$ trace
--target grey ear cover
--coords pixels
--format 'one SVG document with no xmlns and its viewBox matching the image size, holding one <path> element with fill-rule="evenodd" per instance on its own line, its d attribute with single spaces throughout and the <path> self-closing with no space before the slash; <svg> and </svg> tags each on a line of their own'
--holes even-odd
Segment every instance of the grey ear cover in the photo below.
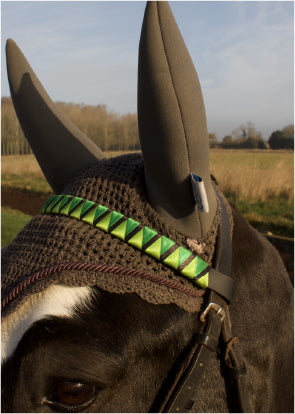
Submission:
<svg viewBox="0 0 295 414">
<path fill-rule="evenodd" d="M 209 144 L 204 103 L 198 77 L 192 61 L 169 6 L 167 2 L 160 1 L 156 2 L 147 2 L 142 28 L 139 50 L 138 77 L 138 112 L 140 140 L 144 158 L 145 176 L 150 203 L 165 219 L 168 223 L 182 233 L 192 238 L 200 238 L 208 232 L 216 213 L 217 202 L 215 192 L 210 181 L 209 164 Z M 201 178 L 204 193 L 207 199 L 209 212 L 200 209 L 195 201 L 194 190 L 191 179 L 191 174 Z"/>
<path fill-rule="evenodd" d="M 58 110 L 48 95 L 19 48 L 13 40 L 9 39 L 6 45 L 7 69 L 12 100 L 20 123 L 26 137 L 35 155 L 46 178 L 53 189 L 57 193 L 61 192 L 67 179 L 71 177 L 76 171 L 92 163 L 105 157 L 102 151 L 83 133 Z"/>
</svg>

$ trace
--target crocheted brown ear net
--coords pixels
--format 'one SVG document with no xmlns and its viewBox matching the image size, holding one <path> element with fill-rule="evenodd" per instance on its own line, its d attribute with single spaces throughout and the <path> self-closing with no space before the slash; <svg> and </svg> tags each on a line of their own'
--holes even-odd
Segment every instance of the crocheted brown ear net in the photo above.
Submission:
<svg viewBox="0 0 295 414">
<path fill-rule="evenodd" d="M 18 235 L 10 245 L 3 249 L 2 260 L 2 300 L 17 290 L 17 294 L 3 307 L 2 314 L 8 314 L 23 302 L 28 295 L 40 292 L 53 284 L 59 283 L 74 286 L 95 286 L 113 293 L 136 293 L 143 299 L 154 304 L 163 304 L 174 303 L 186 311 L 195 312 L 200 310 L 203 297 L 193 297 L 181 291 L 147 280 L 122 274 L 107 273 L 96 271 L 82 271 L 74 270 L 55 272 L 36 280 L 32 283 L 27 283 L 28 278 L 37 271 L 62 263 L 77 262 L 97 264 L 116 265 L 150 273 L 161 277 L 170 282 L 174 282 L 196 292 L 201 293 L 196 286 L 177 272 L 122 241 L 90 225 L 68 217 L 45 214 L 34 217 Z M 145 187 L 142 156 L 137 153 L 99 161 L 80 172 L 64 187 L 63 193 L 80 197 L 96 202 L 136 220 L 145 226 L 149 226 L 161 234 L 171 238 L 177 243 L 187 247 L 186 237 L 167 225 L 148 202 Z M 206 246 L 197 254 L 209 263 L 212 259 L 220 216 L 219 206 L 214 221 L 209 232 L 203 240 L 198 240 L 198 245 Z M 21 293 L 16 287 L 22 285 Z"/>
</svg>

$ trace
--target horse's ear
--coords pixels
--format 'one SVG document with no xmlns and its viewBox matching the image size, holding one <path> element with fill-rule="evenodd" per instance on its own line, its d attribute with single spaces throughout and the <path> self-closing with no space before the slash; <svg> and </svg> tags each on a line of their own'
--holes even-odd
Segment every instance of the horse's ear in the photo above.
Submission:
<svg viewBox="0 0 295 414">
<path fill-rule="evenodd" d="M 164 217 L 166 221 L 179 231 L 189 237 L 198 238 L 207 233 L 216 213 L 216 195 L 210 181 L 209 164 L 209 144 L 205 112 L 202 94 L 197 74 L 180 32 L 167 2 L 158 2 L 152 1 L 147 3 L 142 29 L 139 50 L 138 85 L 138 111 L 140 140 L 143 153 L 147 188 L 150 202 L 157 211 Z"/>
<path fill-rule="evenodd" d="M 38 79 L 16 43 L 9 38 L 6 45 L 7 69 L 12 100 L 19 120 L 22 128 L 39 163 L 44 174 L 54 191 L 58 193 L 63 189 L 66 179 L 71 177 L 75 171 L 88 165 L 100 159 L 105 158 L 103 152 L 84 134 L 61 113 L 55 106 Z"/>
</svg>

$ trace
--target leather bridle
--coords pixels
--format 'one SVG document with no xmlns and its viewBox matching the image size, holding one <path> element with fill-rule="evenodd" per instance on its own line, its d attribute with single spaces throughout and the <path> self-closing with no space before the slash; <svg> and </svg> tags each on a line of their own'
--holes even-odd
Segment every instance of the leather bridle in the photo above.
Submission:
<svg viewBox="0 0 295 414">
<path fill-rule="evenodd" d="M 227 211 L 223 201 L 217 192 L 221 207 L 221 218 L 215 252 L 215 265 L 212 269 L 204 262 L 205 267 L 195 279 L 198 284 L 205 272 L 209 279 L 207 301 L 200 316 L 201 330 L 194 336 L 189 355 L 184 358 L 180 369 L 172 379 L 172 383 L 162 402 L 158 395 L 157 399 L 161 401 L 158 412 L 193 412 L 198 395 L 197 390 L 205 370 L 212 355 L 217 353 L 225 372 L 225 377 L 230 393 L 230 399 L 234 412 L 252 412 L 246 388 L 246 368 L 237 338 L 232 336 L 229 307 L 234 295 L 235 283 L 231 278 L 232 245 L 231 240 L 231 228 Z M 59 195 L 50 198 L 42 208 L 41 213 L 68 215 L 82 221 L 89 222 L 88 213 L 97 216 L 99 209 L 105 212 L 98 217 L 100 221 L 91 223 L 96 226 L 100 225 L 104 231 L 113 233 L 115 228 L 113 224 L 106 227 L 102 223 L 106 214 L 114 214 L 105 207 L 76 197 Z M 39 271 L 24 279 L 24 283 L 17 286 L 2 302 L 2 309 L 18 296 L 28 285 L 32 284 L 54 272 L 59 272 L 63 270 L 83 270 L 122 274 L 148 279 L 163 285 L 163 281 L 148 273 L 120 267 L 86 263 L 62 263 Z M 130 235 L 118 235 L 118 229 L 116 235 L 131 245 Z M 146 230 L 154 233 L 152 240 L 158 240 L 162 237 L 153 230 L 145 226 Z M 116 226 L 129 220 L 121 214 L 121 218 L 117 222 Z M 181 249 L 176 243 L 169 239 L 169 242 L 173 244 L 170 249 Z M 135 247 L 147 252 L 147 244 Z M 136 221 L 137 231 L 142 231 L 143 227 Z M 82 212 L 86 204 L 86 213 Z M 175 285 L 171 287 L 181 289 Z"/>
<path fill-rule="evenodd" d="M 198 397 L 197 390 L 209 361 L 212 356 L 218 352 L 220 358 L 225 371 L 225 379 L 229 389 L 232 408 L 233 412 L 252 412 L 246 387 L 246 366 L 238 342 L 238 338 L 232 336 L 230 315 L 229 308 L 229 301 L 211 289 L 208 295 L 208 299 L 204 309 L 200 316 L 200 320 L 202 324 L 200 331 L 195 335 L 194 342 L 188 356 L 175 377 L 172 385 L 162 401 L 158 412 L 194 412 L 194 407 Z M 231 276 L 232 247 L 231 244 L 231 231 L 229 219 L 224 203 L 219 194 L 218 195 L 221 205 L 221 223 L 219 228 L 218 237 L 215 255 L 215 268 L 210 270 L 216 271 L 216 279 L 219 273 Z"/>
</svg>

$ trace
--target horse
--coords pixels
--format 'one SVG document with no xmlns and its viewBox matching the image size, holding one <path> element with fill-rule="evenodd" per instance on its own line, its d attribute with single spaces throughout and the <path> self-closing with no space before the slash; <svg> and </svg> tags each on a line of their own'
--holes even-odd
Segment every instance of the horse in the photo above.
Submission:
<svg viewBox="0 0 295 414">
<path fill-rule="evenodd" d="M 147 2 L 139 46 L 138 83 L 138 109 L 139 131 L 142 154 L 130 154 L 109 158 L 56 108 L 17 45 L 9 39 L 6 46 L 8 76 L 13 103 L 22 128 L 47 179 L 55 193 L 9 245 L 2 250 L 2 411 L 11 412 L 293 412 L 293 290 L 286 270 L 278 253 L 268 241 L 246 222 L 239 212 L 227 202 L 209 168 L 209 149 L 206 117 L 200 84 L 194 66 L 167 2 Z"/>
</svg>

